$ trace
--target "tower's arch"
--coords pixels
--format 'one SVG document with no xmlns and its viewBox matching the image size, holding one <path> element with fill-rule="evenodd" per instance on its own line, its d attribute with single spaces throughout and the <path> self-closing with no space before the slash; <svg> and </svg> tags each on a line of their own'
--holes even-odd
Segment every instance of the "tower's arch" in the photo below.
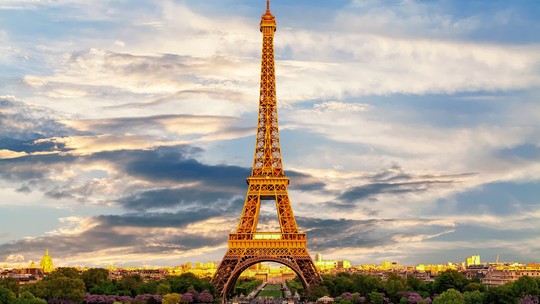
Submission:
<svg viewBox="0 0 540 304">
<path fill-rule="evenodd" d="M 289 258 L 285 258 L 268 256 L 263 256 L 255 257 L 256 256 L 244 259 L 239 265 L 236 271 L 232 273 L 230 279 L 224 287 L 224 293 L 225 297 L 229 297 L 233 293 L 234 287 L 238 279 L 243 272 L 250 267 L 256 264 L 266 262 L 274 262 L 288 267 L 299 277 L 301 282 L 305 289 L 309 288 L 309 284 L 304 276 L 302 271 L 294 261 Z"/>
</svg>

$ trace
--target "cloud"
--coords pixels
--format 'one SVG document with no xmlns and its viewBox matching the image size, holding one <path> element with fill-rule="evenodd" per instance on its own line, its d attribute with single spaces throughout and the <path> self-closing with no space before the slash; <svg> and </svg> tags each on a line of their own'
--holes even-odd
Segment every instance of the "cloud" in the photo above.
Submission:
<svg viewBox="0 0 540 304">
<path fill-rule="evenodd" d="M 200 206 L 213 207 L 217 208 L 221 205 L 222 208 L 231 204 L 230 201 L 236 197 L 236 201 L 235 205 L 239 205 L 243 204 L 243 198 L 239 198 L 239 192 L 233 191 L 229 192 L 225 189 L 221 191 L 215 191 L 212 187 L 201 185 L 197 185 L 197 187 L 189 186 L 182 188 L 176 188 L 155 189 L 146 191 L 122 198 L 118 201 L 122 206 L 128 210 L 140 210 L 163 209 L 171 210 L 175 207 L 180 207 L 184 210 Z"/>
<path fill-rule="evenodd" d="M 0 159 L 16 158 L 19 157 L 27 155 L 28 154 L 24 152 L 20 152 L 12 151 L 7 149 L 3 149 L 1 150 L 0 151 Z"/>
<path fill-rule="evenodd" d="M 220 235 L 226 235 L 229 225 L 219 225 L 223 230 L 217 230 L 215 235 L 203 235 L 189 231 L 185 226 L 197 224 L 205 225 L 205 218 L 211 217 L 210 223 L 218 220 L 216 210 L 202 209 L 195 212 L 136 214 L 130 214 L 118 216 L 103 216 L 84 218 L 61 218 L 61 227 L 39 238 L 28 238 L 0 245 L 0 252 L 26 252 L 31 256 L 38 256 L 46 248 L 55 247 L 50 252 L 57 265 L 73 265 L 73 262 L 102 267 L 107 264 L 112 263 L 123 265 L 129 256 L 128 263 L 137 262 L 157 263 L 167 261 L 169 265 L 179 263 L 180 256 L 184 254 L 195 255 L 199 250 L 199 254 L 219 248 L 227 239 Z M 5 255 L 2 259 L 12 263 L 17 262 Z M 198 231 L 195 226 L 194 231 Z"/>
</svg>

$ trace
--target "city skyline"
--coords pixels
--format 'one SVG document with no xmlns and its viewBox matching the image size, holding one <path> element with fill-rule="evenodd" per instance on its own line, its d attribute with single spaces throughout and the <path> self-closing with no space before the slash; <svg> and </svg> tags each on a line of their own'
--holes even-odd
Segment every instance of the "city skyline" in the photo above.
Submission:
<svg viewBox="0 0 540 304">
<path fill-rule="evenodd" d="M 405 264 L 436 263 L 479 254 L 485 260 L 540 261 L 540 102 L 540 35 L 540 4 L 532 2 L 478 1 L 279 1 L 273 0 L 271 8 L 278 24 L 275 38 L 277 88 L 284 169 L 291 182 L 289 191 L 298 226 L 307 233 L 308 249 L 334 259 L 349 259 L 354 265 L 391 260 Z M 226 235 L 236 228 L 252 163 L 257 115 L 261 44 L 258 24 L 265 7 L 264 1 L 178 1 L 125 3 L 112 1 L 92 3 L 76 0 L 41 2 L 0 0 L 0 146 L 0 265 L 25 261 L 49 248 L 58 265 L 177 265 L 191 260 L 218 261 L 227 248 Z M 275 207 L 263 206 L 260 223 L 266 230 L 276 227 Z"/>
</svg>

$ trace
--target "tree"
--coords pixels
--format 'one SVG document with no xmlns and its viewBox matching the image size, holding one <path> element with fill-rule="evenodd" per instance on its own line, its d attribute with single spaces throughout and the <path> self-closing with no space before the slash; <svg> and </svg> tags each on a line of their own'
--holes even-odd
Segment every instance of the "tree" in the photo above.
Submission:
<svg viewBox="0 0 540 304">
<path fill-rule="evenodd" d="M 79 273 L 75 268 L 67 267 L 62 267 L 58 268 L 53 272 L 46 277 L 55 276 L 62 276 L 74 279 L 81 279 L 81 277 Z"/>
<path fill-rule="evenodd" d="M 163 296 L 162 303 L 163 304 L 179 304 L 181 301 L 181 295 L 177 293 L 171 293 Z"/>
<path fill-rule="evenodd" d="M 463 293 L 464 303 L 467 304 L 476 304 L 483 303 L 484 299 L 484 294 L 478 290 L 474 290 L 476 291 L 467 291 Z"/>
<path fill-rule="evenodd" d="M 122 291 L 124 291 L 123 294 L 135 297 L 139 288 L 143 283 L 143 281 L 140 275 L 132 275 L 130 276 L 125 276 L 121 278 L 118 282 L 119 288 Z"/>
<path fill-rule="evenodd" d="M 165 283 L 161 283 L 157 286 L 156 291 L 156 293 L 161 295 L 165 295 L 171 293 L 171 288 L 169 284 Z"/>
<path fill-rule="evenodd" d="M 330 294 L 329 293 L 327 287 L 321 284 L 311 284 L 308 288 L 308 289 L 304 291 L 304 295 L 307 299 L 311 301 L 315 301 L 319 298 Z"/>
<path fill-rule="evenodd" d="M 434 299 L 432 303 L 435 304 L 465 304 L 464 299 L 462 294 L 458 291 L 454 289 L 450 288 Z"/>
<path fill-rule="evenodd" d="M 374 291 L 372 291 L 369 295 L 369 303 L 374 304 L 383 304 L 384 302 L 384 297 L 381 293 Z"/>
<path fill-rule="evenodd" d="M 339 275 L 335 277 L 334 284 L 334 289 L 332 293 L 332 296 L 337 296 L 345 292 L 352 291 L 353 282 L 350 277 L 345 276 L 341 275 Z"/>
<path fill-rule="evenodd" d="M 381 278 L 377 276 L 358 274 L 354 274 L 352 278 L 353 284 L 353 290 L 350 291 L 358 292 L 363 295 L 366 295 L 373 291 L 383 291 L 382 285 L 383 285 Z"/>
<path fill-rule="evenodd" d="M 10 290 L 16 295 L 18 295 L 20 290 L 19 286 L 19 282 L 17 279 L 8 277 L 9 278 L 4 278 L 0 279 L 0 286 L 3 286 Z"/>
<path fill-rule="evenodd" d="M 3 286 L 0 286 L 0 304 L 12 304 L 15 300 L 15 295 L 12 291 L 7 288 Z"/>
<path fill-rule="evenodd" d="M 486 285 L 483 284 L 478 282 L 471 282 L 466 285 L 463 290 L 466 291 L 479 291 L 484 292 L 486 289 Z"/>
<path fill-rule="evenodd" d="M 85 285 L 87 291 L 89 291 L 93 288 L 102 284 L 107 281 L 109 281 L 108 278 L 109 273 L 108 270 L 101 268 L 92 268 L 85 271 L 81 275 Z"/>
<path fill-rule="evenodd" d="M 59 301 L 79 303 L 82 301 L 85 291 L 85 285 L 78 272 L 72 268 L 58 268 L 57 270 L 51 273 L 42 280 L 34 284 L 28 284 L 23 287 L 23 291 L 27 291 L 31 293 L 36 297 L 46 299 L 50 302 Z"/>
<path fill-rule="evenodd" d="M 400 292 L 406 291 L 407 287 L 406 280 L 397 274 L 393 273 L 389 273 L 387 279 L 384 283 L 384 289 L 389 297 L 394 301 L 392 302 L 398 302 L 400 298 L 401 297 L 397 294 Z"/>
<path fill-rule="evenodd" d="M 537 280 L 531 277 L 527 276 L 523 276 L 516 280 L 513 284 L 512 289 L 514 293 L 518 298 L 522 298 L 526 295 L 531 295 L 535 296 L 540 294 L 540 287 Z"/>
<path fill-rule="evenodd" d="M 509 283 L 496 287 L 492 287 L 488 289 L 485 293 L 484 302 L 482 303 L 489 304 L 515 304 L 517 301 L 513 291 L 513 283 Z"/>
<path fill-rule="evenodd" d="M 49 276 L 45 277 L 42 281 L 36 284 L 43 283 L 45 290 L 45 296 L 48 300 L 69 301 L 77 303 L 81 302 L 84 296 L 85 292 L 85 286 L 83 280 L 79 278 L 64 276 L 64 273 L 58 273 L 52 272 Z"/>
<path fill-rule="evenodd" d="M 530 295 L 527 295 L 521 299 L 519 303 L 520 304 L 539 304 L 539 300 L 538 297 Z"/>
<path fill-rule="evenodd" d="M 406 283 L 410 290 L 415 291 L 426 291 L 426 283 L 423 281 L 411 275 L 408 275 L 406 279 Z"/>
<path fill-rule="evenodd" d="M 201 292 L 200 292 L 197 297 L 196 299 L 198 303 L 212 303 L 213 301 L 213 297 L 211 293 L 209 291 L 205 290 Z"/>
<path fill-rule="evenodd" d="M 137 290 L 138 294 L 156 294 L 157 292 L 158 283 L 155 281 L 149 281 L 139 285 Z"/>
<path fill-rule="evenodd" d="M 35 297 L 44 299 L 45 297 L 46 299 L 46 290 L 45 285 L 42 280 L 38 282 L 33 284 L 26 284 L 21 287 L 21 291 L 23 292 L 27 291 L 34 295 Z"/>
<path fill-rule="evenodd" d="M 446 270 L 439 275 L 435 279 L 434 285 L 436 293 L 442 293 L 449 289 L 454 289 L 459 291 L 463 291 L 464 286 L 468 284 L 468 281 L 464 275 L 455 270 Z"/>
<path fill-rule="evenodd" d="M 15 300 L 14 304 L 46 304 L 48 303 L 44 300 L 39 298 L 37 298 L 31 293 L 27 291 L 21 293 L 20 297 Z"/>
</svg>

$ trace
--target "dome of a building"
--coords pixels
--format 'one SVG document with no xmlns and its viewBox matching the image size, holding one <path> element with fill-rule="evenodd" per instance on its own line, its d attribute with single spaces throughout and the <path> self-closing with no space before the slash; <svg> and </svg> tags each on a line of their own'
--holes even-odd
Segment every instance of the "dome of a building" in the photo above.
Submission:
<svg viewBox="0 0 540 304">
<path fill-rule="evenodd" d="M 40 264 L 40 268 L 46 273 L 51 272 L 54 270 L 53 262 L 51 256 L 50 258 L 48 250 L 47 248 L 45 255 L 41 260 Z"/>
</svg>

